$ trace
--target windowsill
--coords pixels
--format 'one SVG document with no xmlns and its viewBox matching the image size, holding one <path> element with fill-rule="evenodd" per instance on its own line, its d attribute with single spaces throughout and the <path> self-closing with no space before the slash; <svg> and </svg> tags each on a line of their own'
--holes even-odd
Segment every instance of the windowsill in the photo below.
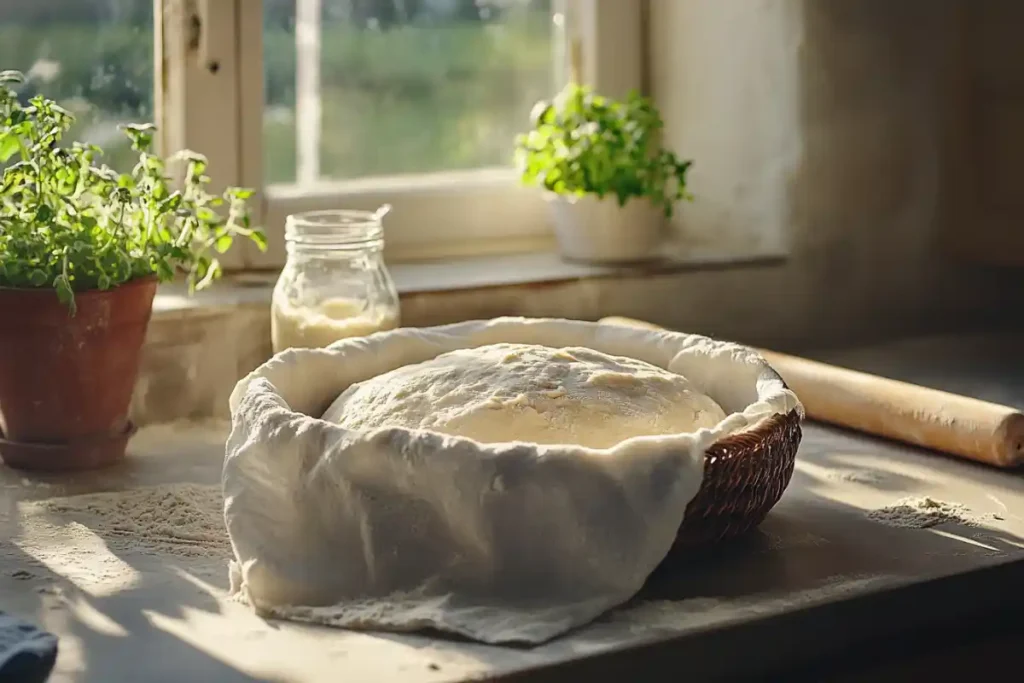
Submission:
<svg viewBox="0 0 1024 683">
<path fill-rule="evenodd" d="M 659 261 L 631 267 L 595 266 L 565 263 L 553 252 L 465 258 L 415 263 L 396 263 L 389 266 L 402 296 L 402 323 L 417 327 L 502 316 L 553 317 L 594 320 L 607 315 L 629 315 L 679 327 L 684 319 L 709 333 L 719 328 L 718 320 L 699 317 L 708 308 L 694 304 L 716 280 L 731 281 L 768 274 L 751 272 L 784 262 L 781 256 L 723 254 L 690 249 L 685 255 L 669 254 Z M 144 350 L 137 391 L 133 400 L 132 419 L 141 425 L 187 418 L 227 417 L 228 398 L 238 379 L 268 359 L 272 353 L 270 304 L 276 271 L 233 273 L 211 289 L 189 298 L 182 282 L 162 286 L 158 292 Z M 682 284 L 692 277 L 695 287 Z"/>
<path fill-rule="evenodd" d="M 564 282 L 578 280 L 654 276 L 697 270 L 762 266 L 782 263 L 786 258 L 783 254 L 739 256 L 709 249 L 690 249 L 684 254 L 670 248 L 659 259 L 640 264 L 620 265 L 596 265 L 565 262 L 554 252 L 496 255 L 392 264 L 388 266 L 400 295 L 451 292 L 495 287 Z M 268 305 L 277 276 L 277 272 L 241 272 L 228 275 L 210 289 L 190 297 L 183 284 L 175 283 L 161 286 L 154 304 L 154 315 L 171 314 L 178 311 L 200 309 L 207 310 L 244 305 Z"/>
</svg>

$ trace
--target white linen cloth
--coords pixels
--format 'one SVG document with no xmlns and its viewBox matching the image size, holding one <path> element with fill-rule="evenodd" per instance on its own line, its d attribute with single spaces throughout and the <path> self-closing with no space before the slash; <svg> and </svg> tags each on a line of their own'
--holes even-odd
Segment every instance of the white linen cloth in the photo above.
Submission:
<svg viewBox="0 0 1024 683">
<path fill-rule="evenodd" d="M 774 414 L 803 408 L 761 356 L 747 348 L 694 335 L 563 320 L 503 318 L 422 329 L 405 328 L 338 342 L 326 348 L 283 351 L 239 382 L 230 397 L 232 424 L 223 471 L 226 524 L 237 560 L 232 564 L 232 587 L 267 616 L 356 628 L 406 631 L 429 627 L 492 643 L 541 643 L 589 621 L 633 596 L 670 549 L 688 504 L 700 488 L 705 450 L 714 442 Z M 348 385 L 449 351 L 501 342 L 587 347 L 612 355 L 633 357 L 683 375 L 722 406 L 729 416 L 715 427 L 685 434 L 631 438 L 602 451 L 571 445 L 491 444 L 425 431 L 391 428 L 358 434 L 318 418 Z"/>
</svg>

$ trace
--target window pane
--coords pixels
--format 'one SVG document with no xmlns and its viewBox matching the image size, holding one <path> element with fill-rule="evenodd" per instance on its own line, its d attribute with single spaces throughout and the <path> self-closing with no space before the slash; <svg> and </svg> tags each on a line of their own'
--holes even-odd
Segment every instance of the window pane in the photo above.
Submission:
<svg viewBox="0 0 1024 683">
<path fill-rule="evenodd" d="M 264 0 L 264 55 L 266 106 L 264 118 L 265 173 L 269 182 L 301 182 L 511 165 L 513 137 L 526 127 L 533 102 L 551 94 L 553 79 L 553 43 L 552 0 Z"/>
<path fill-rule="evenodd" d="M 151 122 L 153 114 L 153 0 L 18 0 L 13 2 L 0 2 L 0 69 L 14 69 L 24 72 L 28 81 L 19 89 L 24 100 L 38 93 L 47 95 L 75 114 L 77 121 L 71 133 L 76 139 L 100 145 L 105 151 L 105 161 L 122 171 L 131 170 L 134 155 L 117 125 L 128 122 Z"/>
</svg>

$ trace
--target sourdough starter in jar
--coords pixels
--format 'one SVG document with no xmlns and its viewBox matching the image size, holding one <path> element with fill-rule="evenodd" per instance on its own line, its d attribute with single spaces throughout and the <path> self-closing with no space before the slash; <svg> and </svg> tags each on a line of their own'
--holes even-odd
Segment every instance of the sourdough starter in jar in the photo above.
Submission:
<svg viewBox="0 0 1024 683">
<path fill-rule="evenodd" d="M 288 348 L 311 347 L 324 347 L 343 338 L 365 336 L 378 331 L 393 329 L 399 326 L 398 311 L 383 311 L 374 315 L 363 312 L 361 302 L 343 298 L 326 299 L 314 307 L 295 307 L 285 301 L 275 304 L 273 308 L 272 331 L 273 344 L 275 352 Z"/>
<path fill-rule="evenodd" d="M 363 336 L 397 327 L 400 321 L 398 295 L 383 260 L 383 236 L 382 219 L 387 207 L 377 212 L 347 211 L 320 211 L 288 216 L 285 234 L 288 258 L 274 291 L 272 306 L 272 341 L 275 354 L 288 348 L 323 347 L 341 339 Z"/>
</svg>

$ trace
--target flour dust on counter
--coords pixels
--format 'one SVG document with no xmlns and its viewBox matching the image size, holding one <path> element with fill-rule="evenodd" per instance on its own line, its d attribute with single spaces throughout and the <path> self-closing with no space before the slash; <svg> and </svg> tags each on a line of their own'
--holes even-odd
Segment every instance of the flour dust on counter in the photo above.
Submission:
<svg viewBox="0 0 1024 683">
<path fill-rule="evenodd" d="M 926 496 L 903 498 L 890 505 L 869 511 L 867 516 L 873 520 L 890 526 L 902 528 L 929 528 L 946 523 L 953 523 L 969 526 L 982 526 L 986 520 L 960 503 L 937 500 Z"/>
<path fill-rule="evenodd" d="M 859 484 L 867 486 L 877 486 L 885 481 L 885 474 L 877 471 L 868 470 L 846 469 L 831 469 L 824 473 L 825 478 L 831 481 L 839 483 L 848 483 Z"/>
<path fill-rule="evenodd" d="M 230 546 L 223 522 L 223 503 L 219 486 L 187 483 L 171 483 L 118 491 L 95 493 L 47 499 L 23 503 L 21 513 L 24 518 L 48 524 L 79 524 L 103 538 L 108 544 L 122 549 L 145 553 L 167 554 L 188 557 L 230 557 Z"/>
</svg>

